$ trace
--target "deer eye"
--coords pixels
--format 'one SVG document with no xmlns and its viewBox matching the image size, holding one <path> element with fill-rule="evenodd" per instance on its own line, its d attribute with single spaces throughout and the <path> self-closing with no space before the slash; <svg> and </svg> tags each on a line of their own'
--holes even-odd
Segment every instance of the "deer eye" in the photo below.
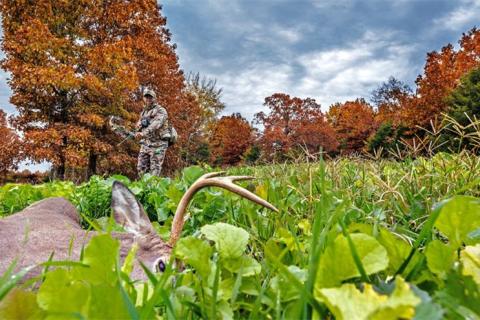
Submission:
<svg viewBox="0 0 480 320">
<path fill-rule="evenodd" d="M 164 262 L 160 259 L 159 259 L 156 265 L 157 272 L 164 272 L 166 268 L 166 266 Z"/>
</svg>

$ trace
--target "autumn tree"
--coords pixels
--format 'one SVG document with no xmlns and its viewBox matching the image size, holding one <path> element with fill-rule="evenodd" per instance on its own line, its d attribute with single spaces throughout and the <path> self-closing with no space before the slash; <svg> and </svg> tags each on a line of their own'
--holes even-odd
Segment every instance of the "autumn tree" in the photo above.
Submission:
<svg viewBox="0 0 480 320">
<path fill-rule="evenodd" d="M 13 129 L 9 127 L 7 122 L 6 113 L 0 110 L 0 171 L 0 177 L 6 178 L 4 177 L 9 170 L 13 170 L 17 169 L 18 162 L 22 159 L 22 154 L 21 149 L 22 145 L 21 141 L 18 136 Z"/>
<path fill-rule="evenodd" d="M 336 140 L 334 131 L 327 122 L 319 104 L 313 99 L 309 98 L 303 99 L 296 97 L 290 97 L 289 95 L 281 93 L 276 93 L 269 97 L 265 98 L 264 106 L 268 107 L 270 111 L 267 115 L 263 112 L 255 114 L 255 119 L 256 123 L 261 124 L 264 128 L 261 142 L 262 148 L 268 158 L 270 158 L 276 153 L 284 154 L 295 148 L 299 148 L 305 146 L 313 153 L 317 152 L 321 149 L 328 152 L 334 151 L 338 145 Z"/>
<path fill-rule="evenodd" d="M 137 146 L 131 143 L 116 146 L 120 139 L 108 130 L 107 116 L 118 115 L 131 122 L 136 120 L 141 109 L 140 91 L 143 86 L 150 86 L 157 90 L 160 103 L 164 104 L 181 136 L 179 146 L 195 117 L 185 118 L 196 112 L 194 99 L 184 92 L 184 78 L 179 68 L 174 45 L 170 44 L 170 33 L 165 27 L 165 22 L 156 3 L 148 0 L 116 1 L 98 0 L 64 1 L 42 0 L 27 3 L 7 0 L 0 0 L 4 36 L 2 48 L 6 54 L 1 66 L 12 75 L 9 84 L 14 92 L 11 101 L 17 108 L 19 114 L 15 121 L 16 127 L 24 132 L 26 149 L 30 158 L 37 161 L 47 160 L 54 164 L 58 178 L 63 178 L 67 167 L 89 167 L 89 174 L 96 173 L 99 167 L 103 172 L 112 170 L 124 172 L 135 167 Z M 185 119 L 176 118 L 181 114 Z"/>
<path fill-rule="evenodd" d="M 212 162 L 216 165 L 234 165 L 241 161 L 244 154 L 253 142 L 253 129 L 247 120 L 238 113 L 236 113 L 229 116 L 224 116 L 215 123 L 212 129 L 211 137 L 209 140 Z"/>
<path fill-rule="evenodd" d="M 459 42 L 459 48 L 457 51 L 453 45 L 449 44 L 443 47 L 439 52 L 435 51 L 428 53 L 424 69 L 424 73 L 417 78 L 416 83 L 417 84 L 416 97 L 407 103 L 402 116 L 404 122 L 408 127 L 413 129 L 417 126 L 428 127 L 430 121 L 441 117 L 441 113 L 448 110 L 447 98 L 452 91 L 459 83 L 461 77 L 471 70 L 480 65 L 480 30 L 474 28 L 467 33 L 463 35 Z"/>
<path fill-rule="evenodd" d="M 337 103 L 331 106 L 327 114 L 328 119 L 330 123 L 335 130 L 337 138 L 339 142 L 342 153 L 349 153 L 362 151 L 368 138 L 376 129 L 375 115 L 373 107 L 363 99 L 358 99 L 354 101 L 348 101 L 344 103 Z"/>
</svg>

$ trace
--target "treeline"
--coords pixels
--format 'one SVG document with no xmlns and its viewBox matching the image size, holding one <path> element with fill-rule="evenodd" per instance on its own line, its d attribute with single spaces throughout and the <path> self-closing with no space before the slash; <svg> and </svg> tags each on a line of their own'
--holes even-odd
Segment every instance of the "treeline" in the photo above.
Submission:
<svg viewBox="0 0 480 320">
<path fill-rule="evenodd" d="M 215 122 L 208 138 L 203 141 L 195 154 L 197 159 L 216 165 L 234 165 L 242 161 L 249 163 L 260 161 L 283 161 L 296 158 L 299 154 L 313 156 L 323 153 L 331 156 L 368 153 L 377 156 L 396 156 L 400 158 L 406 154 L 431 154 L 435 152 L 458 152 L 465 149 L 477 154 L 480 149 L 480 31 L 474 28 L 460 38 L 458 50 L 449 43 L 439 51 L 428 53 L 423 74 L 416 79 L 416 88 L 413 89 L 403 82 L 391 77 L 372 92 L 369 101 L 361 98 L 331 105 L 326 113 L 322 113 L 320 104 L 310 98 L 303 99 L 283 93 L 277 93 L 265 98 L 264 105 L 270 111 L 257 113 L 251 125 L 240 114 L 224 117 Z"/>
<path fill-rule="evenodd" d="M 439 145 L 445 150 L 458 150 L 462 148 L 476 148 L 474 117 L 479 115 L 480 32 L 475 28 L 463 35 L 456 50 L 451 44 L 428 54 L 423 74 L 417 78 L 415 90 L 392 77 L 372 93 L 370 101 L 360 99 L 334 104 L 324 113 L 314 99 L 292 97 L 282 92 L 265 98 L 264 104 L 270 111 L 256 114 L 252 124 L 238 114 L 218 117 L 225 106 L 221 100 L 221 91 L 212 80 L 202 78 L 199 74 L 184 75 L 179 66 L 174 44 L 159 5 L 150 0 L 114 1 L 85 0 L 74 2 L 42 0 L 28 2 L 0 0 L 3 33 L 2 46 L 5 57 L 0 64 L 10 75 L 9 84 L 13 93 L 10 102 L 17 107 L 17 115 L 7 120 L 4 113 L 0 113 L 0 176 L 14 169 L 23 158 L 36 162 L 46 161 L 52 164 L 52 177 L 84 179 L 94 174 L 122 173 L 134 177 L 139 145 L 132 141 L 124 141 L 108 127 L 108 118 L 113 115 L 122 118 L 127 126 L 135 123 L 142 108 L 141 95 L 143 87 L 152 87 L 157 93 L 159 102 L 166 107 L 172 122 L 179 133 L 179 141 L 167 154 L 165 174 L 195 162 L 221 166 L 264 161 L 285 161 L 299 153 L 336 155 L 398 149 L 400 145 L 415 144 L 414 139 L 444 124 L 446 113 L 451 129 L 444 125 Z M 467 133 L 460 138 L 454 134 L 455 125 L 464 127 Z"/>
</svg>

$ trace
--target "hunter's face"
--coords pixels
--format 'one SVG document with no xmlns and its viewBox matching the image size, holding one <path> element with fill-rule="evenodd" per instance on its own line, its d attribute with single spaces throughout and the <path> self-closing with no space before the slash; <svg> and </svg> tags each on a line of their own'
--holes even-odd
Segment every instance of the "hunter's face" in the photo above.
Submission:
<svg viewBox="0 0 480 320">
<path fill-rule="evenodd" d="M 153 103 L 154 99 L 152 96 L 148 95 L 147 95 L 143 97 L 144 102 L 148 105 L 151 105 Z"/>
</svg>

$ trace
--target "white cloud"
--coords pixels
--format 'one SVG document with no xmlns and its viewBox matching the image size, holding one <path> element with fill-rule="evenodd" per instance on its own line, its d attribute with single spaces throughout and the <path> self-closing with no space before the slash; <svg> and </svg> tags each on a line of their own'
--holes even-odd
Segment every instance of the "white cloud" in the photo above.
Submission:
<svg viewBox="0 0 480 320">
<path fill-rule="evenodd" d="M 317 8 L 322 9 L 326 9 L 334 7 L 340 7 L 347 8 L 352 6 L 354 2 L 354 0 L 313 0 L 312 4 Z"/>
<path fill-rule="evenodd" d="M 410 64 L 410 57 L 416 48 L 410 44 L 405 44 L 395 41 L 396 34 L 385 32 L 378 33 L 366 32 L 364 36 L 349 46 L 310 52 L 277 64 L 270 62 L 257 61 L 243 67 L 241 71 L 231 71 L 212 73 L 204 72 L 206 76 L 216 78 L 219 87 L 223 88 L 223 100 L 227 106 L 225 113 L 239 112 L 249 120 L 253 119 L 253 115 L 260 111 L 265 111 L 263 104 L 264 98 L 274 93 L 281 92 L 303 98 L 310 97 L 316 99 L 325 112 L 332 103 L 342 102 L 360 97 L 369 98 L 371 92 L 392 75 L 402 80 L 410 78 L 415 71 Z"/>
<path fill-rule="evenodd" d="M 333 103 L 361 97 L 368 98 L 372 90 L 385 81 L 392 75 L 400 79 L 404 79 L 410 76 L 413 71 L 410 65 L 410 56 L 415 48 L 410 44 L 395 43 L 393 34 L 367 32 L 363 37 L 348 47 L 314 52 L 299 56 L 298 61 L 305 71 L 305 75 L 293 89 L 301 95 L 315 98 L 322 103 L 324 111 Z"/>
<path fill-rule="evenodd" d="M 464 31 L 465 27 L 469 28 L 474 26 L 472 25 L 480 22 L 479 18 L 480 16 L 480 0 L 463 0 L 457 8 L 442 17 L 437 19 L 433 22 L 436 30 L 443 30 Z"/>
<path fill-rule="evenodd" d="M 249 66 L 243 71 L 238 73 L 230 71 L 222 74 L 212 75 L 208 75 L 216 78 L 219 86 L 223 88 L 223 93 L 222 100 L 226 102 L 227 107 L 223 114 L 229 114 L 235 112 L 239 112 L 249 120 L 253 119 L 254 114 L 266 109 L 262 105 L 265 97 L 269 96 L 277 92 L 284 92 L 288 93 L 291 88 L 292 82 L 291 76 L 293 72 L 293 67 L 286 64 L 277 65 L 270 63 L 262 63 L 254 63 Z"/>
<path fill-rule="evenodd" d="M 302 34 L 303 34 L 300 28 L 292 28 L 284 27 L 277 25 L 272 28 L 272 30 L 276 36 L 280 39 L 292 44 L 298 42 L 302 39 Z"/>
</svg>

